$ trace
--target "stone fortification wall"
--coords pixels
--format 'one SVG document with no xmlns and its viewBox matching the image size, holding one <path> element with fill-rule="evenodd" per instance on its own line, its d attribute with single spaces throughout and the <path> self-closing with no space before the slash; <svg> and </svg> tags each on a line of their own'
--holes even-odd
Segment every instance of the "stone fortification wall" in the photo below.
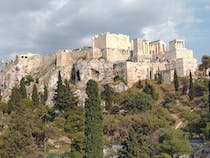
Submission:
<svg viewBox="0 0 210 158">
<path fill-rule="evenodd" d="M 44 68 L 49 66 L 53 64 L 55 64 L 56 56 L 55 54 L 44 55 L 36 54 L 32 54 L 28 53 L 30 54 L 25 54 L 17 55 L 16 58 L 15 62 L 13 63 L 17 64 L 17 69 L 19 68 L 24 69 L 25 73 L 29 74 L 31 73 L 35 73 L 35 69 L 37 71 L 41 70 L 38 68 L 44 69 Z"/>
<path fill-rule="evenodd" d="M 56 53 L 56 66 L 62 66 L 60 67 L 71 65 L 80 59 L 93 59 L 98 58 L 102 56 L 100 50 L 101 49 L 91 48 L 79 48 L 81 49 L 67 50 L 61 50 Z"/>
<path fill-rule="evenodd" d="M 186 58 L 191 59 L 193 59 L 193 54 L 192 50 L 184 49 L 186 50 L 177 50 L 176 54 L 176 58 L 179 59 L 179 58 L 183 58 L 188 59 Z"/>
<path fill-rule="evenodd" d="M 88 58 L 93 59 L 98 59 L 102 58 L 102 51 L 98 48 L 93 48 L 92 51 L 92 53 L 90 53 Z"/>
<path fill-rule="evenodd" d="M 160 63 L 156 62 L 122 62 L 124 63 L 119 63 L 114 65 L 114 70 L 115 74 L 120 76 L 123 77 L 126 82 L 128 86 L 129 87 L 130 87 L 139 80 L 152 79 L 156 78 L 155 77 L 155 74 L 166 69 L 166 63 L 164 62 Z"/>
<path fill-rule="evenodd" d="M 189 76 L 190 71 L 192 74 L 196 74 L 194 73 L 196 72 L 198 67 L 197 62 L 197 60 L 193 58 L 194 59 L 186 58 L 181 58 L 176 60 L 176 65 L 175 67 L 177 71 L 177 75 L 180 77 Z"/>
<path fill-rule="evenodd" d="M 118 49 L 131 50 L 131 43 L 129 37 L 129 36 L 121 34 L 115 34 L 107 33 L 103 33 L 105 34 L 101 34 L 94 37 L 92 41 L 92 47 L 95 48 L 104 49 L 109 48 L 114 49 Z"/>
<path fill-rule="evenodd" d="M 31 74 L 29 73 L 31 73 L 36 69 L 45 63 L 42 62 L 42 56 L 40 55 L 25 56 L 21 55 L 22 56 L 18 56 L 17 59 L 18 61 L 17 68 L 22 69 L 24 69 L 25 73 Z"/>
<path fill-rule="evenodd" d="M 94 50 L 90 47 L 86 48 L 76 49 L 72 50 L 72 52 L 70 52 L 71 56 L 74 61 L 76 61 L 80 59 L 89 59 L 90 58 L 93 51 Z"/>
<path fill-rule="evenodd" d="M 42 55 L 41 60 L 43 67 L 42 65 L 42 69 L 51 65 L 51 66 L 56 65 L 56 54 L 49 54 L 45 55 Z"/>
<path fill-rule="evenodd" d="M 175 60 L 181 58 L 188 58 L 192 59 L 193 58 L 193 54 L 192 50 L 184 49 L 180 49 L 178 50 L 170 51 L 165 53 L 165 58 L 169 61 Z"/>
<path fill-rule="evenodd" d="M 174 70 L 165 70 L 161 72 L 163 81 L 164 83 L 168 83 L 169 84 L 173 81 L 174 77 Z"/>
<path fill-rule="evenodd" d="M 104 59 L 110 62 L 120 62 L 128 60 L 130 60 L 130 55 L 131 55 L 129 50 L 117 49 L 102 49 L 101 52 L 102 50 L 102 55 Z"/>
<path fill-rule="evenodd" d="M 127 77 L 127 72 L 126 68 L 127 70 L 126 62 L 122 62 L 120 63 L 116 63 L 113 65 L 114 75 L 117 76 L 118 76 L 124 79 L 125 82 L 127 79 L 126 75 Z"/>
<path fill-rule="evenodd" d="M 63 50 L 62 51 L 58 51 L 56 54 L 56 66 L 61 67 L 65 66 L 70 65 L 70 64 L 72 60 L 72 58 L 70 52 Z"/>
</svg>

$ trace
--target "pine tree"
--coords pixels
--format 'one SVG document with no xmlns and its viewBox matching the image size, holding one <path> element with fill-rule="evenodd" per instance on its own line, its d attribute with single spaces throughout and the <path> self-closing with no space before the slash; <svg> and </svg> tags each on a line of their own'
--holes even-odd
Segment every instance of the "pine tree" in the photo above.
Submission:
<svg viewBox="0 0 210 158">
<path fill-rule="evenodd" d="M 177 73 L 175 69 L 174 74 L 174 85 L 175 91 L 178 91 L 179 87 L 179 83 Z"/>
<path fill-rule="evenodd" d="M 28 98 L 27 97 L 27 94 L 25 84 L 25 80 L 23 77 L 20 82 L 20 86 L 19 90 L 21 94 L 21 98 L 24 99 Z"/>
<path fill-rule="evenodd" d="M 105 106 L 106 110 L 110 110 L 112 106 L 113 97 L 114 91 L 112 88 L 113 87 L 110 87 L 107 83 L 104 87 L 104 90 L 101 94 L 102 99 L 105 100 L 106 108 Z"/>
<path fill-rule="evenodd" d="M 66 80 L 65 79 L 64 90 L 62 104 L 61 103 L 62 107 L 61 105 L 62 110 L 67 111 L 74 109 L 76 106 L 77 108 L 78 102 L 78 98 L 76 97 L 74 92 L 71 86 L 70 87 L 70 83 Z"/>
<path fill-rule="evenodd" d="M 190 100 L 193 100 L 195 95 L 194 86 L 193 82 L 192 73 L 190 72 L 189 86 L 189 93 L 188 93 Z"/>
<path fill-rule="evenodd" d="M 103 119 L 101 107 L 100 103 L 99 90 L 96 82 L 92 80 L 90 80 L 87 82 L 87 86 L 86 91 L 88 97 L 85 102 L 85 158 L 102 158 L 103 156 L 103 127 L 102 122 L 103 124 Z"/>
<path fill-rule="evenodd" d="M 38 106 L 39 104 L 39 97 L 37 88 L 35 84 L 34 84 L 32 92 L 32 101 L 34 106 Z"/>
<path fill-rule="evenodd" d="M 27 146 L 34 144 L 34 140 L 32 136 L 31 122 L 29 121 L 29 117 L 25 115 L 27 115 L 24 110 L 26 110 L 24 108 L 20 107 L 15 112 L 10 115 L 11 118 L 9 122 L 8 121 L 9 125 L 7 131 L 7 135 L 3 137 L 2 141 L 3 141 L 0 146 L 0 157 L 9 157 L 7 158 L 14 157 L 23 157 L 22 153 L 25 152 Z M 30 155 L 31 156 L 33 157 L 34 156 Z"/>
<path fill-rule="evenodd" d="M 55 105 L 55 109 L 60 110 L 58 111 L 62 110 L 62 106 L 63 107 L 62 105 L 64 92 L 64 86 L 62 80 L 61 73 L 59 70 L 58 75 L 57 88 L 56 88 L 54 96 Z"/>
</svg>

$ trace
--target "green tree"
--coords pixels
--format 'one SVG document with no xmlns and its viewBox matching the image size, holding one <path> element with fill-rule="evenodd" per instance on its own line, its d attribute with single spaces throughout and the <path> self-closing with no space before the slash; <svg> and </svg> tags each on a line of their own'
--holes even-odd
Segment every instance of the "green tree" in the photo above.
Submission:
<svg viewBox="0 0 210 158">
<path fill-rule="evenodd" d="M 18 88 L 16 87 L 15 86 L 12 90 L 10 98 L 8 102 L 8 113 L 10 113 L 13 109 L 14 111 L 15 107 L 19 105 L 21 99 L 21 95 Z"/>
<path fill-rule="evenodd" d="M 64 84 L 60 84 L 62 83 L 62 80 L 59 76 L 58 85 L 58 86 L 56 90 L 55 97 L 56 98 L 55 101 L 55 108 L 60 111 L 63 112 L 65 112 L 66 118 L 68 115 L 68 111 L 74 109 L 78 104 L 78 97 L 76 97 L 75 93 L 72 86 L 71 87 L 69 83 L 66 79 Z"/>
<path fill-rule="evenodd" d="M 76 106 L 77 108 L 78 102 L 78 97 L 76 97 L 75 93 L 72 86 L 70 86 L 69 82 L 66 80 L 65 79 L 65 84 L 63 86 L 63 96 L 61 96 L 61 100 L 62 99 L 60 103 L 60 110 L 63 111 L 64 111 L 68 113 L 68 111 L 73 110 Z"/>
<path fill-rule="evenodd" d="M 207 69 L 210 67 L 210 56 L 204 55 L 202 58 L 202 63 L 200 67 L 201 67 L 206 70 Z"/>
<path fill-rule="evenodd" d="M 141 80 L 140 80 L 136 83 L 136 87 L 140 89 L 144 87 L 143 86 Z"/>
<path fill-rule="evenodd" d="M 2 100 L 2 92 L 0 88 L 0 103 Z"/>
<path fill-rule="evenodd" d="M 148 94 L 151 95 L 154 100 L 157 100 L 158 98 L 158 94 L 155 90 L 153 86 L 149 83 L 148 82 L 146 79 L 145 83 L 145 87 L 143 91 Z"/>
<path fill-rule="evenodd" d="M 32 92 L 32 101 L 34 106 L 38 106 L 39 104 L 39 98 L 38 91 L 36 85 L 37 84 L 34 84 Z"/>
<path fill-rule="evenodd" d="M 26 77 L 25 75 L 25 83 L 26 85 L 30 85 L 31 82 L 34 82 L 34 80 L 32 76 L 31 75 L 27 75 Z"/>
<path fill-rule="evenodd" d="M 22 99 L 26 99 L 27 98 L 27 94 L 25 84 L 25 78 L 22 78 L 20 82 L 20 88 L 19 89 L 21 96 Z"/>
<path fill-rule="evenodd" d="M 179 87 L 179 83 L 178 79 L 177 72 L 178 71 L 174 70 L 174 85 L 175 91 L 178 91 Z"/>
<path fill-rule="evenodd" d="M 63 106 L 62 106 L 64 91 L 64 87 L 61 75 L 61 74 L 60 70 L 58 73 L 58 77 L 57 86 L 55 90 L 54 98 L 55 104 L 55 109 L 59 110 L 60 111 L 61 111 Z"/>
<path fill-rule="evenodd" d="M 0 149 L 0 157 L 6 157 L 10 158 L 15 157 L 22 157 L 22 154 L 26 147 L 33 144 L 34 142 L 33 143 L 32 131 L 30 127 L 30 124 L 27 117 L 25 117 L 25 114 L 23 114 L 24 109 L 19 110 L 11 114 L 11 118 L 9 124 L 8 135 L 4 136 L 3 139 L 3 144 L 1 144 Z"/>
<path fill-rule="evenodd" d="M 135 94 L 131 94 L 131 96 L 129 98 L 127 107 L 129 111 L 129 112 L 134 113 L 142 112 L 147 110 L 151 109 L 152 105 L 154 102 L 152 98 L 150 96 L 143 92 L 142 92 Z"/>
<path fill-rule="evenodd" d="M 195 94 L 194 86 L 193 81 L 192 74 L 190 71 L 189 85 L 189 91 L 188 95 L 191 101 L 192 99 L 193 101 Z"/>
<path fill-rule="evenodd" d="M 103 119 L 101 107 L 100 103 L 99 91 L 97 83 L 93 80 L 89 80 L 87 83 L 86 92 L 88 97 L 85 102 L 85 158 L 102 158 L 103 156 Z"/>
<path fill-rule="evenodd" d="M 159 73 L 157 75 L 157 84 L 162 84 L 163 80 L 162 75 L 163 74 Z"/>
<path fill-rule="evenodd" d="M 46 85 L 44 85 L 44 94 L 42 96 L 42 104 L 44 104 L 45 105 L 48 98 L 48 89 Z"/>
<path fill-rule="evenodd" d="M 101 94 L 102 99 L 105 100 L 106 108 L 105 106 L 106 110 L 110 110 L 112 107 L 113 98 L 114 92 L 113 88 L 111 87 L 107 84 L 104 86 L 104 90 Z"/>
<path fill-rule="evenodd" d="M 181 78 L 180 81 L 182 89 L 181 88 L 182 92 L 182 95 L 186 95 L 187 93 L 187 92 L 189 85 L 189 79 L 185 77 L 183 78 Z"/>
<path fill-rule="evenodd" d="M 122 143 L 122 150 L 120 150 L 119 157 L 120 158 L 149 158 L 150 156 L 150 151 L 149 146 L 148 139 L 147 135 L 143 134 L 142 131 L 140 132 L 137 131 L 132 128 L 131 128 L 129 132 L 128 138 Z"/>
<path fill-rule="evenodd" d="M 84 108 L 78 106 L 73 109 L 70 110 L 68 114 L 68 119 L 67 117 L 66 122 L 64 127 L 64 131 L 68 134 L 72 141 L 71 146 L 71 152 L 70 154 L 73 158 L 73 155 L 81 155 L 76 157 L 78 157 L 78 158 L 82 157 L 84 153 L 83 154 L 84 144 L 84 119 L 85 121 L 84 112 Z"/>
<path fill-rule="evenodd" d="M 161 146 L 162 151 L 172 156 L 175 154 L 179 154 L 179 155 L 187 153 L 191 151 L 191 148 L 188 142 L 188 140 L 186 136 L 179 130 L 171 129 L 167 129 L 167 130 L 163 132 L 162 136 L 160 136 L 160 140 Z"/>
<path fill-rule="evenodd" d="M 195 80 L 195 82 L 193 83 L 195 95 L 196 97 L 199 96 L 203 96 L 208 93 L 208 82 L 204 81 L 206 80 L 203 81 Z"/>
</svg>

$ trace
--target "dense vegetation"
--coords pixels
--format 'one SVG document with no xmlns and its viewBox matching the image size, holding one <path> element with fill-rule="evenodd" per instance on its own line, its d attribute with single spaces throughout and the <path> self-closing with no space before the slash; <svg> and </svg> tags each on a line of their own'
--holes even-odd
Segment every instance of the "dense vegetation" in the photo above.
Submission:
<svg viewBox="0 0 210 158">
<path fill-rule="evenodd" d="M 51 157 L 90 158 L 103 157 L 103 149 L 108 149 L 105 155 L 106 158 L 116 155 L 122 158 L 145 158 L 149 157 L 162 158 L 170 158 L 174 155 L 182 155 L 193 150 L 189 143 L 189 139 L 194 138 L 202 139 L 208 142 L 210 139 L 209 135 L 210 125 L 210 117 L 208 109 L 208 89 L 209 81 L 204 77 L 194 78 L 191 73 L 188 77 L 182 78 L 178 77 L 175 70 L 174 77 L 174 81 L 172 85 L 162 83 L 162 74 L 157 74 L 156 80 L 148 81 L 139 81 L 126 91 L 119 93 L 115 92 L 110 84 L 103 85 L 100 90 L 97 82 L 91 80 L 87 82 L 86 92 L 87 96 L 84 107 L 78 106 L 79 101 L 76 96 L 74 86 L 62 77 L 59 71 L 57 85 L 54 94 L 55 107 L 50 107 L 46 105 L 48 94 L 47 86 L 43 85 L 44 89 L 40 94 L 36 83 L 31 76 L 27 76 L 21 80 L 19 85 L 13 88 L 8 103 L 1 102 L 2 99 L 0 90 L 0 157 L 8 158 L 19 157 L 34 158 Z M 122 145 L 119 151 L 112 150 L 112 144 Z M 203 58 L 204 62 L 202 68 L 206 70 L 206 58 Z M 33 89 L 31 94 L 26 93 L 29 86 Z M 104 107 L 100 106 L 104 100 Z"/>
</svg>

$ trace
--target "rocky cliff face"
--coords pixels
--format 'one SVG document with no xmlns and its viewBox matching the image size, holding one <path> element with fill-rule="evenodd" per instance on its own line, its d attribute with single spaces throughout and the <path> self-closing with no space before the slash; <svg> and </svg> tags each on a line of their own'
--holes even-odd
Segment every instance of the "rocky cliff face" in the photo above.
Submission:
<svg viewBox="0 0 210 158">
<path fill-rule="evenodd" d="M 80 59 L 63 64 L 61 66 L 56 64 L 56 58 L 55 53 L 51 55 L 43 56 L 37 55 L 27 58 L 23 57 L 24 59 L 17 59 L 6 64 L 5 64 L 0 72 L 0 87 L 2 90 L 3 101 L 8 101 L 11 91 L 13 87 L 17 86 L 22 78 L 30 75 L 35 80 L 31 84 L 27 86 L 28 97 L 30 97 L 33 85 L 33 84 L 37 84 L 40 94 L 43 93 L 44 85 L 48 86 L 49 96 L 47 102 L 48 105 L 53 106 L 53 99 L 54 91 L 56 87 L 58 71 L 61 71 L 62 77 L 64 79 L 71 80 L 76 90 L 76 94 L 77 94 L 80 100 L 80 104 L 83 105 L 85 100 L 86 96 L 85 90 L 87 81 L 90 79 L 96 80 L 99 84 L 101 86 L 108 83 L 112 85 L 114 76 L 113 63 L 108 62 L 103 59 Z M 114 86 L 118 91 L 125 90 L 126 86 L 121 84 L 117 86 Z"/>
</svg>

